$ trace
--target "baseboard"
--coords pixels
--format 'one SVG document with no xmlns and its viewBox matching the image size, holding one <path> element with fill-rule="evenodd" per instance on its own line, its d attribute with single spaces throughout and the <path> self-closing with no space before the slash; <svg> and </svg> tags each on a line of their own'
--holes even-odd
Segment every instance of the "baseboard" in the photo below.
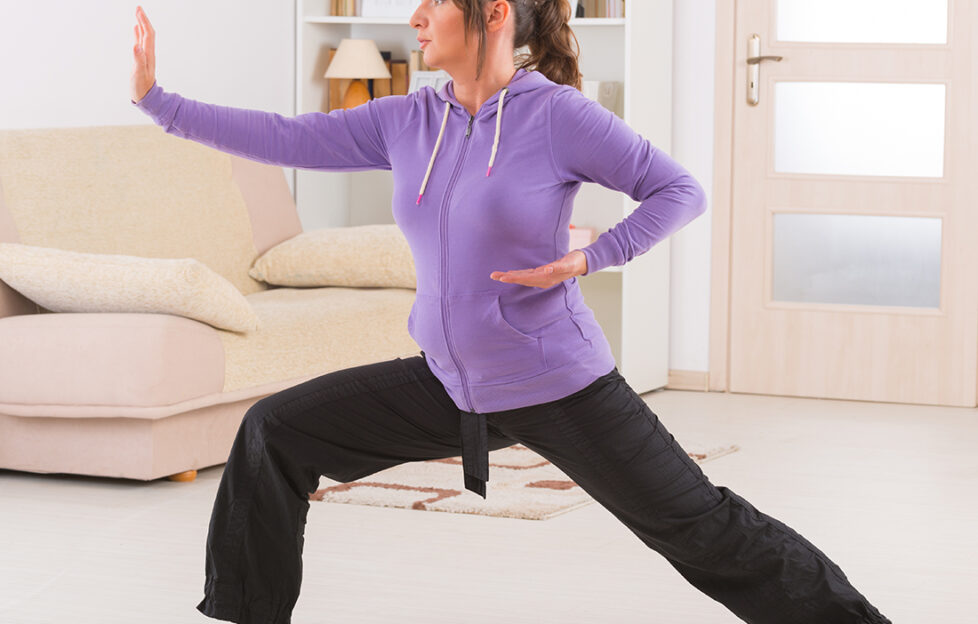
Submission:
<svg viewBox="0 0 978 624">
<path fill-rule="evenodd" d="M 670 370 L 666 389 L 689 390 L 707 392 L 709 391 L 709 371 L 696 371 Z"/>
</svg>

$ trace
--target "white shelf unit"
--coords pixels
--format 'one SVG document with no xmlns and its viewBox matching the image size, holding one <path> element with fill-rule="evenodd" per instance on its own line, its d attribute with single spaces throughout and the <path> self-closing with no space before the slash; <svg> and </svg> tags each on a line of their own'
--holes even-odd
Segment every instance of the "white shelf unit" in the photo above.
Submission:
<svg viewBox="0 0 978 624">
<path fill-rule="evenodd" d="M 624 83 L 624 121 L 659 149 L 671 152 L 672 0 L 633 0 L 627 3 L 625 18 L 571 19 L 571 24 L 580 46 L 579 66 L 585 80 L 612 80 Z M 611 345 L 620 372 L 638 393 L 664 387 L 668 381 L 669 277 L 669 240 L 664 240 L 622 267 L 612 267 L 578 279 L 583 293 Z M 417 48 L 417 33 L 404 18 L 330 17 L 328 0 L 296 0 L 296 114 L 327 110 L 328 81 L 322 77 L 328 64 L 330 47 L 336 47 L 343 38 L 372 38 L 381 50 L 391 50 L 394 59 L 409 59 L 410 51 Z M 392 178 L 391 171 L 317 172 L 294 170 L 295 199 L 305 229 L 394 222 L 391 212 Z M 576 198 L 572 223 L 595 228 L 597 235 L 609 229 L 639 205 L 625 194 L 595 184 L 583 184 Z"/>
</svg>

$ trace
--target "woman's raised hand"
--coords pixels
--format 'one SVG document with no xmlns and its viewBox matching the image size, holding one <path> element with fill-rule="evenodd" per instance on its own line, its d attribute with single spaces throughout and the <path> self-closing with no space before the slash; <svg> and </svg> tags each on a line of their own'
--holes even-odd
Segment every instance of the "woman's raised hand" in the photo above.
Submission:
<svg viewBox="0 0 978 624">
<path fill-rule="evenodd" d="M 136 14 L 137 22 L 134 28 L 135 34 L 135 44 L 133 50 L 133 68 L 131 76 L 131 100 L 138 103 L 152 87 L 155 81 L 155 32 L 141 6 L 137 6 Z"/>
</svg>

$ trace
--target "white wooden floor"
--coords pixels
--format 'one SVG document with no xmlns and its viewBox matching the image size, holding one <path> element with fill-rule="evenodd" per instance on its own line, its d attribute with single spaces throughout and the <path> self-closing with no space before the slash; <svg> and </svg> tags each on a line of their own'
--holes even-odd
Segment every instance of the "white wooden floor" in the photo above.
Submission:
<svg viewBox="0 0 978 624">
<path fill-rule="evenodd" d="M 855 586 L 895 623 L 978 622 L 974 609 L 978 566 L 978 410 L 669 390 L 643 396 L 680 443 L 737 443 L 742 450 L 702 465 L 713 483 L 729 487 L 810 539 L 841 566 Z M 306 532 L 303 588 L 293 616 L 294 624 L 330 623 L 603 624 L 673 623 L 720 624 L 740 621 L 719 604 L 697 591 L 597 503 L 544 522 L 312 502 Z M 202 470 L 195 483 L 149 482 L 0 471 L 0 622 L 7 624 L 60 623 L 213 623 L 194 609 L 202 596 L 205 537 L 213 499 L 223 466 Z"/>
</svg>

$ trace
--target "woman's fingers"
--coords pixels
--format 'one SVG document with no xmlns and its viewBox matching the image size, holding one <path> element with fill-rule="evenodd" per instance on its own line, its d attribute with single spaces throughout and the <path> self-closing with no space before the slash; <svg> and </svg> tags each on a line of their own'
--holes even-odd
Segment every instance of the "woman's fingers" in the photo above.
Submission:
<svg viewBox="0 0 978 624">
<path fill-rule="evenodd" d="M 575 262 L 578 255 L 584 255 L 578 250 L 573 250 L 561 258 L 548 264 L 529 269 L 520 269 L 505 271 L 494 271 L 490 273 L 490 278 L 502 282 L 542 288 L 547 288 L 580 274 L 586 271 L 586 264 L 581 270 Z"/>
<path fill-rule="evenodd" d="M 153 67 L 155 60 L 155 31 L 141 6 L 137 7 L 137 13 L 142 31 L 142 41 L 141 46 L 147 58 L 147 62 Z"/>
<path fill-rule="evenodd" d="M 144 48 L 150 48 L 155 35 L 155 32 L 146 15 L 141 6 L 137 8 L 137 16 L 144 31 Z"/>
<path fill-rule="evenodd" d="M 142 25 L 140 19 L 138 9 L 137 11 L 137 22 L 134 27 L 135 34 L 136 38 L 136 45 L 140 50 L 144 50 L 144 37 Z"/>
</svg>

